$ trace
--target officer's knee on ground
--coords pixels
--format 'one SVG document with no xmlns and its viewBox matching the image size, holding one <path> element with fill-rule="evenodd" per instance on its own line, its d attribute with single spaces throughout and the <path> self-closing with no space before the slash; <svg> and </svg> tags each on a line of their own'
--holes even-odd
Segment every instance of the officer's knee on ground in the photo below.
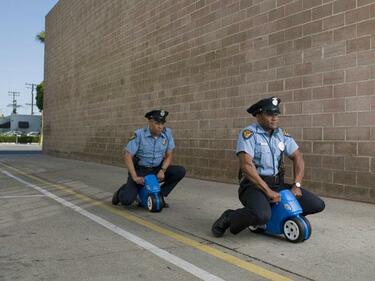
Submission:
<svg viewBox="0 0 375 281">
<path fill-rule="evenodd" d="M 253 225 L 263 225 L 267 223 L 270 219 L 271 218 L 271 214 L 270 210 L 259 210 L 243 209 L 242 212 L 236 212 L 230 215 L 230 231 L 232 234 L 236 234 L 240 232 L 246 228 L 247 227 Z"/>
<path fill-rule="evenodd" d="M 130 206 L 134 201 L 135 200 L 131 200 L 127 198 L 128 199 L 122 200 L 120 199 L 121 204 L 126 206 Z"/>
<path fill-rule="evenodd" d="M 130 198 L 126 196 L 125 197 L 123 192 L 119 192 L 119 199 L 122 205 L 129 206 L 135 201 L 135 198 Z"/>
</svg>

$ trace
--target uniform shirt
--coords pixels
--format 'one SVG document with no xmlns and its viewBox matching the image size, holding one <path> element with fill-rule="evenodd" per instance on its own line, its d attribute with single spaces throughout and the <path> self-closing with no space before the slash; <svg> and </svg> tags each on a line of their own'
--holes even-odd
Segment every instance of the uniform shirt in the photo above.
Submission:
<svg viewBox="0 0 375 281">
<path fill-rule="evenodd" d="M 135 131 L 134 135 L 130 139 L 130 140 L 124 149 L 130 153 L 133 157 L 135 155 L 139 160 L 138 165 L 148 167 L 156 167 L 160 165 L 164 158 L 166 152 L 172 151 L 175 147 L 175 145 L 171 130 L 172 129 L 166 128 L 164 129 L 160 136 L 156 138 L 152 136 L 149 128 L 142 128 Z"/>
<path fill-rule="evenodd" d="M 280 128 L 274 130 L 271 137 L 259 124 L 255 123 L 241 130 L 237 142 L 236 154 L 244 152 L 251 156 L 259 174 L 265 176 L 277 175 L 279 172 L 280 157 L 281 158 L 283 152 L 289 157 L 298 149 L 298 146 L 293 138 Z"/>
</svg>

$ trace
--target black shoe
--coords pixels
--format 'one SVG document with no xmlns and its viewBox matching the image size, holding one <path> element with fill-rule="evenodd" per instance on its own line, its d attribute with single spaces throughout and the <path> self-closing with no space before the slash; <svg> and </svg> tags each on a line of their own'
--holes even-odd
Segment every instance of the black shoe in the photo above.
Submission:
<svg viewBox="0 0 375 281">
<path fill-rule="evenodd" d="M 142 203 L 139 198 L 136 198 L 135 202 L 134 200 L 134 204 L 138 207 L 143 207 L 142 204 Z"/>
<path fill-rule="evenodd" d="M 114 205 L 118 205 L 120 202 L 118 195 L 119 191 L 118 189 L 113 195 L 112 200 L 112 204 Z"/>
<path fill-rule="evenodd" d="M 161 196 L 161 200 L 162 202 L 163 208 L 169 208 L 169 204 L 165 202 L 165 200 L 164 196 Z"/>
<path fill-rule="evenodd" d="M 212 233 L 215 237 L 222 237 L 224 234 L 226 230 L 230 225 L 230 214 L 234 211 L 227 209 L 229 210 L 224 211 L 220 218 L 216 220 L 211 229 Z"/>
</svg>

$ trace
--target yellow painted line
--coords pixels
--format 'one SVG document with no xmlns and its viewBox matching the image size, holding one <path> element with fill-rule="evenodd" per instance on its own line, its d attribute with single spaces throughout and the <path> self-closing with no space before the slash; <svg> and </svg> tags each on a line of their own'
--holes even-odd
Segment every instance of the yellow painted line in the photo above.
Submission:
<svg viewBox="0 0 375 281">
<path fill-rule="evenodd" d="M 125 210 L 120 210 L 117 208 L 99 201 L 93 199 L 63 186 L 58 184 L 52 184 L 40 178 L 25 173 L 18 169 L 3 163 L 1 164 L 27 177 L 35 180 L 73 195 L 81 200 L 94 206 L 98 206 L 110 212 L 120 216 L 128 220 L 148 228 L 166 236 L 174 239 L 182 243 L 195 248 L 203 252 L 220 259 L 228 263 L 236 266 L 267 279 L 275 281 L 292 281 L 290 278 L 271 271 L 247 261 L 241 259 L 199 242 L 159 226 L 144 219 L 138 217 Z"/>
</svg>

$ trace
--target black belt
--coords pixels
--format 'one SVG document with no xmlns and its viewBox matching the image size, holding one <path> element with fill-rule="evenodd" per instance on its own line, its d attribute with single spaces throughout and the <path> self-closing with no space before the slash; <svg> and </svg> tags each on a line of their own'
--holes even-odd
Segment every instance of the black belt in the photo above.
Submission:
<svg viewBox="0 0 375 281">
<path fill-rule="evenodd" d="M 274 176 L 266 176 L 260 175 L 260 176 L 267 184 L 272 185 L 278 185 L 282 183 L 281 180 L 282 178 L 279 176 L 278 175 Z"/>
<path fill-rule="evenodd" d="M 284 177 L 283 175 L 279 176 L 280 175 L 272 176 L 268 176 L 260 175 L 260 176 L 272 189 L 272 186 L 276 186 L 284 184 Z M 240 181 L 240 186 L 238 191 L 239 193 L 240 198 L 245 190 L 250 187 L 255 187 L 257 188 L 255 184 L 247 179 L 246 177 L 242 177 L 242 178 Z"/>
<path fill-rule="evenodd" d="M 136 168 L 149 171 L 152 171 L 160 167 L 158 166 L 153 167 L 149 166 L 151 167 L 144 166 L 140 166 L 138 165 L 134 168 L 138 169 Z"/>
</svg>

